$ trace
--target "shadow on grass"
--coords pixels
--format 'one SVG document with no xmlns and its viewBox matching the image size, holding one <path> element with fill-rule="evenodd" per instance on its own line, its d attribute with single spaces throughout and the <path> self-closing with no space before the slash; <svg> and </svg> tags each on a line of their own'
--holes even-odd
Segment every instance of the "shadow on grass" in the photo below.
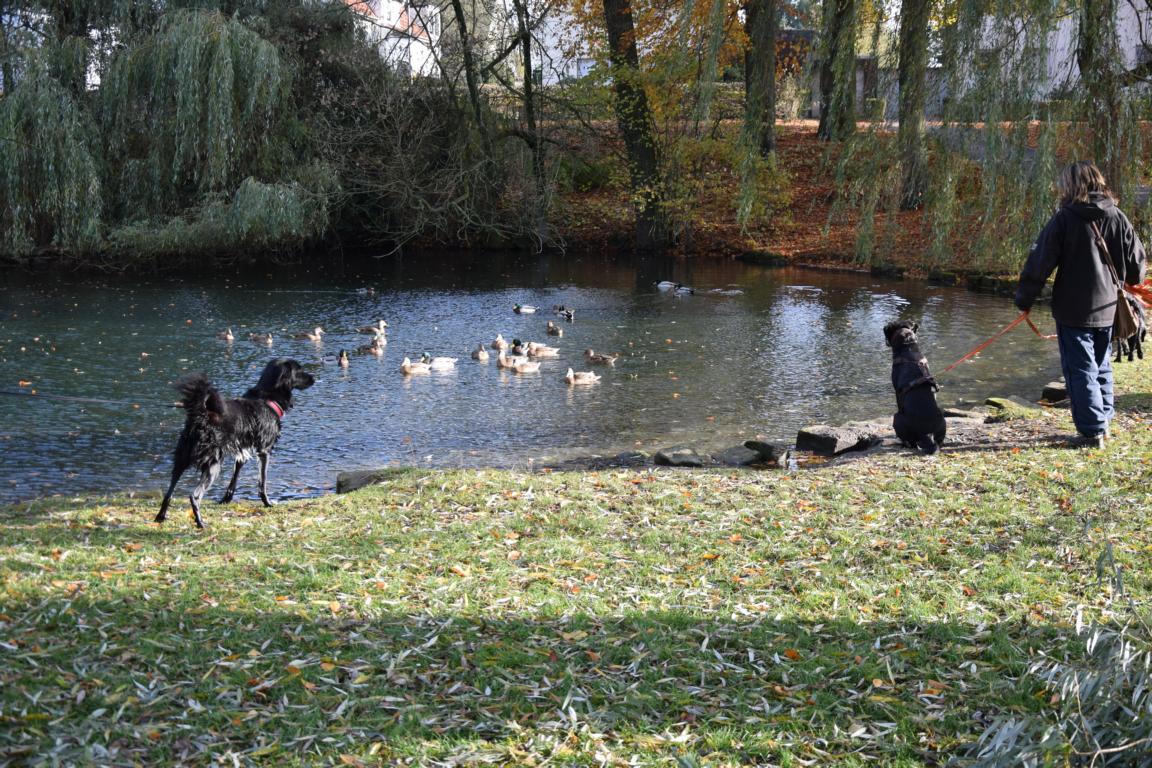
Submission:
<svg viewBox="0 0 1152 768">
<path fill-rule="evenodd" d="M 729 620 L 672 610 L 609 617 L 519 618 L 415 614 L 352 618 L 282 602 L 266 613 L 211 606 L 179 611 L 137 599 L 92 603 L 82 596 L 69 600 L 66 613 L 46 612 L 43 605 L 9 608 L 12 645 L 0 688 L 6 730 L 0 731 L 0 757 L 46 756 L 72 762 L 96 745 L 120 762 L 196 761 L 264 749 L 305 762 L 383 747 L 380 759 L 443 757 L 463 749 L 543 749 L 540 738 L 584 765 L 606 743 L 623 753 L 716 755 L 740 763 L 835 756 L 938 764 L 961 752 L 996 714 L 1039 708 L 1036 684 L 1016 682 L 1040 646 L 1051 650 L 1059 635 L 1052 628 L 1012 622 L 990 628 L 961 622 L 832 620 L 818 623 L 778 620 L 765 613 Z"/>
</svg>

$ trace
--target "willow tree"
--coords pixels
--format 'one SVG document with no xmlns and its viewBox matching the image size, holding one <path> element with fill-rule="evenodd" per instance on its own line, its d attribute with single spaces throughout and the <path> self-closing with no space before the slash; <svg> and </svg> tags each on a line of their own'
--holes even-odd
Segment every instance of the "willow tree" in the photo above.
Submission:
<svg viewBox="0 0 1152 768">
<path fill-rule="evenodd" d="M 745 59 L 745 129 L 750 140 L 762 157 L 767 158 L 775 149 L 776 67 L 776 41 L 779 24 L 779 13 L 778 0 L 749 0 L 745 6 L 745 31 L 749 42 Z"/>
<path fill-rule="evenodd" d="M 817 136 L 825 140 L 841 140 L 850 136 L 855 130 L 855 78 L 856 0 L 824 0 L 820 72 L 820 117 Z"/>
<path fill-rule="evenodd" d="M 1127 184 L 1125 161 L 1130 151 L 1124 129 L 1127 121 L 1121 119 L 1128 107 L 1122 91 L 1122 57 L 1117 40 L 1117 0 L 1080 0 L 1076 58 L 1085 96 L 1082 101 L 1084 118 L 1093 128 L 1093 155 L 1112 188 L 1121 192 Z"/>
<path fill-rule="evenodd" d="M 117 218 L 172 212 L 202 202 L 207 196 L 233 193 L 245 177 L 285 178 L 295 161 L 291 145 L 294 115 L 290 98 L 291 70 L 275 46 L 237 20 L 212 11 L 181 11 L 170 14 L 156 33 L 124 49 L 113 61 L 101 87 L 101 111 L 108 162 L 114 170 L 109 181 L 114 193 Z"/>
<path fill-rule="evenodd" d="M 17 85 L 0 99 L 0 250 L 21 257 L 44 247 L 80 252 L 96 247 L 100 240 L 101 186 L 93 150 L 93 138 L 86 118 L 69 89 L 54 78 L 44 60 L 36 59 L 28 63 Z"/>
<path fill-rule="evenodd" d="M 643 250 L 661 247 L 665 241 L 661 212 L 662 197 L 659 162 L 650 106 L 641 78 L 635 28 L 630 0 L 603 0 L 615 99 L 614 104 L 619 129 L 625 145 L 636 223 L 636 246 Z"/>
<path fill-rule="evenodd" d="M 931 0 L 902 0 L 899 27 L 899 117 L 898 140 L 902 171 L 900 207 L 904 209 L 916 208 L 920 205 L 928 184 L 927 154 L 924 141 L 925 125 L 926 78 L 927 74 L 929 23 Z"/>
</svg>

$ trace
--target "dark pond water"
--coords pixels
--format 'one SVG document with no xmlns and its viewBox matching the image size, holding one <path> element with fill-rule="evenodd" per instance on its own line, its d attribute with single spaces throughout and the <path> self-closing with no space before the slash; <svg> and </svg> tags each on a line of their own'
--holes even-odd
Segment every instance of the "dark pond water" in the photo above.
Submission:
<svg viewBox="0 0 1152 768">
<path fill-rule="evenodd" d="M 899 316 L 919 319 L 923 347 L 937 372 L 1016 316 L 1009 300 L 957 289 L 833 272 L 764 269 L 733 262 L 691 261 L 637 264 L 600 255 L 529 258 L 495 254 L 374 259 L 370 264 L 319 271 L 303 268 L 162 280 L 104 279 L 8 275 L 0 297 L 0 390 L 130 401 L 132 406 L 0 395 L 0 502 L 53 493 L 163 489 L 182 419 L 169 384 L 187 371 L 205 371 L 228 395 L 242 394 L 272 356 L 291 356 L 310 366 L 320 381 L 299 397 L 272 460 L 271 489 L 279 497 L 330 491 L 338 471 L 387 465 L 508 467 L 685 443 L 704 449 L 724 448 L 756 434 L 788 443 L 801 425 L 882 416 L 895 408 L 881 326 Z M 977 402 L 992 393 L 1034 394 L 1059 371 L 1056 347 L 1020 327 L 942 379 L 942 403 Z M 539 374 L 515 375 L 469 359 L 469 350 L 497 335 L 549 342 L 544 329 L 554 303 L 576 308 L 575 323 L 562 323 L 561 358 L 545 361 Z M 355 355 L 347 371 L 323 360 L 368 341 L 355 329 L 384 317 L 391 327 L 384 357 Z M 587 347 L 623 355 L 596 386 L 571 389 L 562 380 L 567 367 L 586 371 L 581 352 Z M 423 352 L 460 358 L 455 371 L 406 379 L 398 370 L 401 358 Z M 675 297 L 652 286 L 660 278 L 695 285 L 693 296 Z M 328 330 L 322 345 L 289 337 L 318 325 Z M 240 496 L 254 497 L 255 466 L 241 477 Z M 246 340 L 249 331 L 273 332 L 271 350 Z M 516 303 L 541 305 L 536 315 L 513 314 Z M 215 338 L 227 326 L 238 336 L 232 345 Z"/>
</svg>

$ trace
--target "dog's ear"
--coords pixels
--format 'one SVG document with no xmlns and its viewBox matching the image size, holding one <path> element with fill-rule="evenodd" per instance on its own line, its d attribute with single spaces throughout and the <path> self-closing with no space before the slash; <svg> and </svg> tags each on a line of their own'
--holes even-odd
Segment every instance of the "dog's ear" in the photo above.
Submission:
<svg viewBox="0 0 1152 768">
<path fill-rule="evenodd" d="M 911 329 L 913 333 L 917 333 L 919 329 L 919 325 L 918 322 L 912 322 L 911 325 Z"/>
</svg>

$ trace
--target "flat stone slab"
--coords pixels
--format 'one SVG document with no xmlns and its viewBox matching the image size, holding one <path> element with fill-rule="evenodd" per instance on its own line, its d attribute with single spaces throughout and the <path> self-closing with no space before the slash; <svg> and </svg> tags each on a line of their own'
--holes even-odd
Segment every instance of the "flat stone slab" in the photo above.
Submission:
<svg viewBox="0 0 1152 768">
<path fill-rule="evenodd" d="M 754 452 L 758 455 L 757 463 L 763 463 L 785 468 L 791 456 L 791 451 L 790 447 L 757 440 L 749 440 L 744 442 L 743 447 Z"/>
<path fill-rule="evenodd" d="M 734 446 L 717 453 L 713 454 L 713 459 L 717 462 L 729 466 L 750 466 L 761 462 L 762 458 L 760 453 L 743 446 Z"/>
<path fill-rule="evenodd" d="M 852 427 L 848 426 L 838 427 L 823 425 L 813 425 L 799 430 L 796 441 L 796 449 L 808 451 L 823 455 L 837 455 L 849 451 L 866 449 L 881 442 L 883 436 L 870 428 Z"/>
<path fill-rule="evenodd" d="M 1043 388 L 1042 395 L 1042 399 L 1050 403 L 1060 402 L 1068 398 L 1067 386 L 1063 380 L 1058 380 L 1049 383 Z"/>
<path fill-rule="evenodd" d="M 372 485 L 382 484 L 412 471 L 408 468 L 382 468 L 369 470 L 358 470 L 339 473 L 336 482 L 336 494 L 342 494 L 357 490 Z"/>
<path fill-rule="evenodd" d="M 941 409 L 945 418 L 962 419 L 971 419 L 984 420 L 988 415 L 985 411 L 964 409 L 952 407 L 946 407 Z"/>
<path fill-rule="evenodd" d="M 984 403 L 996 410 L 987 417 L 987 421 L 995 423 L 1020 419 L 1038 418 L 1044 415 L 1045 410 L 1042 406 L 1015 395 L 1006 397 L 990 397 Z"/>
<path fill-rule="evenodd" d="M 655 464 L 661 466 L 684 467 L 703 467 L 705 459 L 693 449 L 689 447 L 671 447 L 655 452 L 653 459 Z"/>
</svg>

